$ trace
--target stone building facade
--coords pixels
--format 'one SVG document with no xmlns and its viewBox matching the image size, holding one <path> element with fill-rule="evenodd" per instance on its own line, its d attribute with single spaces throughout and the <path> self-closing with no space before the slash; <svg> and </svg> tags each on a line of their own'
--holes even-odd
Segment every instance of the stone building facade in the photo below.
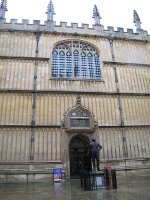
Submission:
<svg viewBox="0 0 150 200">
<path fill-rule="evenodd" d="M 101 163 L 101 167 L 108 164 L 119 170 L 149 168 L 150 148 L 150 37 L 147 32 L 140 28 L 138 15 L 134 11 L 134 21 L 137 26 L 137 30 L 135 34 L 132 29 L 127 29 L 126 33 L 121 27 L 115 31 L 113 27 L 109 27 L 106 31 L 100 22 L 100 16 L 97 7 L 94 7 L 93 14 L 95 21 L 93 28 L 89 28 L 89 24 L 84 24 L 80 28 L 75 22 L 68 26 L 64 21 L 57 26 L 53 20 L 54 10 L 48 9 L 53 5 L 50 0 L 47 13 L 47 21 L 42 25 L 37 19 L 30 25 L 28 20 L 22 20 L 22 23 L 17 23 L 17 20 L 13 19 L 7 24 L 5 20 L 4 15 L 7 6 L 1 6 L 0 31 L 0 174 L 1 180 L 13 179 L 24 180 L 34 180 L 40 179 L 52 173 L 54 168 L 62 168 L 65 177 L 72 177 L 79 174 L 79 161 L 83 162 L 81 168 L 84 168 L 84 158 L 87 152 L 88 144 L 94 136 L 103 147 L 100 153 Z M 1 5 L 6 2 L 2 1 Z"/>
</svg>

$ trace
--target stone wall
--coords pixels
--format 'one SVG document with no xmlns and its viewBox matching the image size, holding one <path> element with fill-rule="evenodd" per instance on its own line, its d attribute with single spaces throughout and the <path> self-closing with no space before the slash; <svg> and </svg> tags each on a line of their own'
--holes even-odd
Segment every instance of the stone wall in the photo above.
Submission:
<svg viewBox="0 0 150 200">
<path fill-rule="evenodd" d="M 116 31 L 111 27 L 107 30 L 93 28 L 89 29 L 87 24 L 80 28 L 75 24 L 68 28 L 64 22 L 59 26 L 55 25 L 53 31 L 47 30 L 45 25 L 40 25 L 38 30 L 42 32 L 39 43 L 36 87 L 36 91 L 33 90 L 35 67 L 36 43 L 35 32 L 39 23 L 37 21 L 32 25 L 28 25 L 27 20 L 21 24 L 17 24 L 15 20 L 10 23 L 1 23 L 0 28 L 0 130 L 0 169 L 20 169 L 22 168 L 30 170 L 30 165 L 36 169 L 60 166 L 67 171 L 68 159 L 69 143 L 71 136 L 67 135 L 62 128 L 62 122 L 65 112 L 76 105 L 76 95 L 80 94 L 82 106 L 86 108 L 94 114 L 94 118 L 97 123 L 97 128 L 94 134 L 103 147 L 101 154 L 101 159 L 103 163 L 111 163 L 115 162 L 115 166 L 122 165 L 125 159 L 133 160 L 135 166 L 139 158 L 145 160 L 140 163 L 141 167 L 149 159 L 150 145 L 150 72 L 150 51 L 149 36 L 146 32 L 134 33 L 130 30 L 126 33 L 120 28 Z M 102 77 L 100 80 L 58 80 L 51 78 L 51 56 L 52 50 L 55 44 L 63 40 L 81 40 L 93 44 L 100 54 Z M 31 124 L 33 115 L 35 115 L 35 125 Z M 35 107 L 33 112 L 33 95 L 35 99 Z M 33 154 L 34 158 L 31 162 L 31 150 Z M 92 137 L 94 135 L 89 133 L 88 137 Z"/>
</svg>

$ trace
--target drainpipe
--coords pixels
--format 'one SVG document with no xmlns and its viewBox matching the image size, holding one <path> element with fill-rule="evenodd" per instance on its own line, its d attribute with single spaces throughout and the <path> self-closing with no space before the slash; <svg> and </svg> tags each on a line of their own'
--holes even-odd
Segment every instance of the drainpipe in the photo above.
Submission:
<svg viewBox="0 0 150 200">
<path fill-rule="evenodd" d="M 123 151 L 123 155 L 125 159 L 125 165 L 126 163 L 126 158 L 128 157 L 128 153 L 127 146 L 126 137 L 124 127 L 124 120 L 122 106 L 121 98 L 120 93 L 118 78 L 117 69 L 115 65 L 116 64 L 113 64 L 114 74 L 115 78 L 116 90 L 118 100 L 118 104 L 120 119 L 121 135 L 122 135 Z M 112 58 L 112 62 L 114 63 L 115 61 L 115 57 L 113 45 L 113 40 L 112 38 L 108 38 L 110 46 Z"/>
<path fill-rule="evenodd" d="M 36 102 L 36 93 L 37 81 L 37 77 L 38 61 L 38 54 L 39 50 L 38 49 L 39 41 L 41 34 L 41 32 L 40 31 L 36 31 L 35 33 L 36 39 L 36 45 L 35 58 L 34 73 L 33 85 L 32 100 L 32 114 L 31 129 L 31 140 L 30 155 L 30 159 L 31 161 L 34 160 L 34 149 L 35 133 L 35 118 Z"/>
</svg>

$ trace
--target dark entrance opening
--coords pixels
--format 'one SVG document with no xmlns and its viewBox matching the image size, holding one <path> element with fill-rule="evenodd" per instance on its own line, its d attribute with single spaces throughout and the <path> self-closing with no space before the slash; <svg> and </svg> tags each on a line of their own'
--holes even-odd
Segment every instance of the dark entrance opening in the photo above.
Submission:
<svg viewBox="0 0 150 200">
<path fill-rule="evenodd" d="M 79 178 L 80 176 L 81 169 L 82 170 L 84 170 L 85 155 L 86 156 L 88 152 L 89 142 L 90 142 L 89 139 L 83 136 L 79 135 L 76 136 L 71 140 L 69 148 L 70 158 L 70 178 Z"/>
</svg>

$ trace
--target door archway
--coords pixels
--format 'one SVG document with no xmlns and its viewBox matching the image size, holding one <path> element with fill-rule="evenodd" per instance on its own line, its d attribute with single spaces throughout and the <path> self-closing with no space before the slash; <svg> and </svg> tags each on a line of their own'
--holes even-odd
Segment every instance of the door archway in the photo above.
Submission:
<svg viewBox="0 0 150 200">
<path fill-rule="evenodd" d="M 69 147 L 69 151 L 70 167 L 70 178 L 79 178 L 81 170 L 84 170 L 85 155 L 86 156 L 88 152 L 89 142 L 90 144 L 90 139 L 84 135 L 78 134 L 71 139 Z"/>
</svg>

